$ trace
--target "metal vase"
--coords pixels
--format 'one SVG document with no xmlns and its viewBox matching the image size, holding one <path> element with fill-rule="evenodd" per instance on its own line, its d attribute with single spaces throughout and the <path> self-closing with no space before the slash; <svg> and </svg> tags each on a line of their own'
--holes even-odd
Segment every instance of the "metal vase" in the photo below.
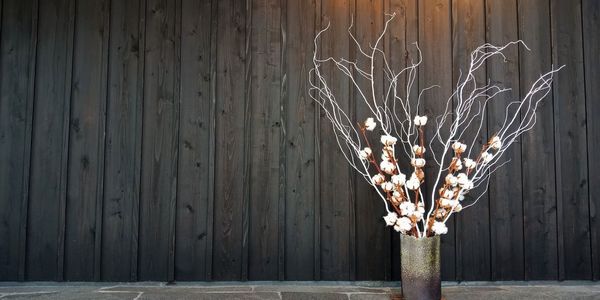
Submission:
<svg viewBox="0 0 600 300">
<path fill-rule="evenodd" d="M 441 300 L 441 295 L 440 249 L 440 236 L 416 239 L 415 237 L 401 234 L 401 284 L 403 299 L 410 300 Z"/>
</svg>

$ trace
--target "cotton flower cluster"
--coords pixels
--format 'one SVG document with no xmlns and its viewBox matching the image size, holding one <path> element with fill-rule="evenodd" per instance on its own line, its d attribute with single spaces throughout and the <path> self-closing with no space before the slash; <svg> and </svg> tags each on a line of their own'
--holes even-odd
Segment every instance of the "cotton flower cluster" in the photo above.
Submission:
<svg viewBox="0 0 600 300">
<path fill-rule="evenodd" d="M 426 125 L 426 124 L 428 120 L 427 116 L 415 116 L 414 120 L 414 124 L 417 126 L 422 126 Z"/>
</svg>

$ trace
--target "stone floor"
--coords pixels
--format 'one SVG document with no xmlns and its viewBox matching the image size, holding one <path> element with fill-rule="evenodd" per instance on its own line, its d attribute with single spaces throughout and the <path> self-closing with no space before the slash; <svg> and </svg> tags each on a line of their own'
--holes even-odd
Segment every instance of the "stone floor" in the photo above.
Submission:
<svg viewBox="0 0 600 300">
<path fill-rule="evenodd" d="M 398 298 L 399 288 L 397 284 L 388 282 L 278 282 L 212 283 L 179 283 L 175 284 L 151 283 L 118 284 L 102 283 L 20 283 L 0 282 L 0 299 L 59 299 L 63 300 L 78 299 L 126 299 L 130 300 L 147 299 L 319 299 L 327 300 L 348 299 L 366 299 L 373 300 Z M 518 282 L 502 283 L 473 282 L 469 283 L 443 283 L 443 293 L 446 299 L 482 299 L 486 300 L 501 299 L 600 299 L 600 283 L 592 282 Z"/>
</svg>

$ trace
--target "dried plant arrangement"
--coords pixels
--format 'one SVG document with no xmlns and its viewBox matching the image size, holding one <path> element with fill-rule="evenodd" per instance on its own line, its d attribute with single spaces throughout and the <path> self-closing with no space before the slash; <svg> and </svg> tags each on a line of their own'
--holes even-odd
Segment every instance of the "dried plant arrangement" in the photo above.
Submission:
<svg viewBox="0 0 600 300">
<path fill-rule="evenodd" d="M 346 161 L 375 191 L 384 204 L 387 213 L 383 218 L 386 224 L 402 234 L 421 238 L 444 234 L 448 231 L 446 223 L 453 214 L 474 205 L 487 191 L 490 176 L 508 162 L 503 155 L 524 133 L 532 129 L 536 122 L 536 109 L 551 89 L 554 74 L 563 67 L 553 68 L 533 82 L 526 94 L 506 106 L 504 120 L 498 130 L 479 148 L 477 142 L 487 121 L 486 108 L 491 101 L 510 90 L 488 81 L 482 83 L 475 74 L 491 59 L 506 59 L 503 51 L 509 47 L 528 47 L 521 41 L 514 41 L 502 46 L 484 44 L 471 51 L 469 65 L 462 71 L 450 95 L 438 102 L 445 110 L 438 116 L 425 116 L 420 111 L 422 96 L 438 86 L 429 86 L 416 91 L 415 82 L 422 59 L 418 44 L 413 44 L 417 55 L 398 71 L 389 62 L 389 54 L 384 52 L 383 39 L 395 14 L 387 15 L 383 30 L 369 46 L 361 45 L 349 26 L 348 35 L 356 50 L 354 58 L 320 57 L 319 42 L 329 26 L 318 32 L 314 39 L 313 68 L 310 75 L 311 96 L 319 104 L 323 114 L 331 122 L 337 143 Z M 355 90 L 357 105 L 362 105 L 370 116 L 358 122 L 349 110 L 339 102 L 324 67 L 343 73 Z M 433 182 L 427 182 L 429 192 L 424 188 L 426 164 L 428 172 L 433 172 Z M 425 126 L 432 126 L 430 137 L 425 135 Z M 468 193 L 471 201 L 463 201 Z M 403 171 L 400 166 L 408 166 Z"/>
</svg>

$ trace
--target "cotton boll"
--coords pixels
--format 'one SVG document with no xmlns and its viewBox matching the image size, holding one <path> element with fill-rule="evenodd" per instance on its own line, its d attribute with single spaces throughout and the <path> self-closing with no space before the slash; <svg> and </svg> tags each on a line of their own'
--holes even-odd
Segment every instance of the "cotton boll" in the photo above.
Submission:
<svg viewBox="0 0 600 300">
<path fill-rule="evenodd" d="M 376 185 L 378 185 L 384 182 L 385 181 L 385 177 L 381 174 L 376 174 L 371 178 L 371 182 Z"/>
<path fill-rule="evenodd" d="M 454 212 L 458 212 L 462 211 L 463 208 L 461 204 L 460 203 L 455 206 L 454 207 Z"/>
<path fill-rule="evenodd" d="M 448 185 L 452 186 L 456 186 L 458 182 L 457 178 L 454 175 L 450 174 L 449 174 L 445 177 L 445 181 Z"/>
<path fill-rule="evenodd" d="M 384 161 L 388 161 L 392 160 L 392 157 L 390 156 L 390 152 L 389 152 L 385 150 L 384 150 L 381 155 L 381 160 Z"/>
<path fill-rule="evenodd" d="M 419 179 L 415 177 L 411 177 L 406 183 L 406 187 L 411 190 L 415 190 L 419 189 L 420 185 L 420 183 Z"/>
<path fill-rule="evenodd" d="M 401 173 L 400 174 L 394 175 L 391 178 L 391 182 L 396 185 L 403 186 L 406 182 L 406 175 Z"/>
<path fill-rule="evenodd" d="M 440 196 L 444 198 L 453 198 L 455 193 L 454 192 L 454 191 L 446 189 L 444 189 L 440 191 Z"/>
<path fill-rule="evenodd" d="M 455 169 L 459 171 L 462 170 L 463 166 L 461 160 L 457 158 L 453 158 L 453 164 Z"/>
<path fill-rule="evenodd" d="M 371 148 L 367 147 L 366 146 L 363 150 L 359 151 L 359 155 L 361 159 L 365 160 L 369 158 L 369 157 L 372 153 L 372 152 Z"/>
<path fill-rule="evenodd" d="M 421 168 L 426 165 L 424 164 L 426 163 L 425 159 L 421 158 L 413 158 L 411 161 L 412 166 L 419 168 Z"/>
<path fill-rule="evenodd" d="M 468 181 L 461 185 L 462 189 L 466 191 L 473 189 L 474 185 L 472 181 L 470 180 L 468 180 Z"/>
<path fill-rule="evenodd" d="M 432 226 L 431 230 L 436 234 L 439 235 L 446 234 L 448 231 L 448 229 L 444 223 L 442 222 L 435 221 Z"/>
<path fill-rule="evenodd" d="M 398 139 L 390 135 L 382 135 L 380 139 L 381 143 L 386 146 L 392 146 L 396 144 L 397 140 Z"/>
<path fill-rule="evenodd" d="M 497 150 L 501 148 L 502 146 L 502 142 L 499 136 L 494 136 L 490 141 L 489 143 L 491 148 Z"/>
<path fill-rule="evenodd" d="M 423 155 L 425 152 L 425 147 L 417 145 L 414 145 L 412 149 L 415 155 Z"/>
<path fill-rule="evenodd" d="M 416 221 L 419 221 L 423 219 L 423 215 L 424 213 L 418 210 L 416 210 L 410 215 L 416 219 Z"/>
<path fill-rule="evenodd" d="M 383 217 L 387 225 L 387 226 L 391 226 L 395 225 L 396 222 L 398 218 L 398 216 L 395 212 L 391 212 L 387 214 L 389 215 Z"/>
<path fill-rule="evenodd" d="M 392 191 L 394 187 L 394 186 L 391 182 L 387 181 L 389 182 L 385 182 L 381 184 L 382 189 L 387 192 Z"/>
<path fill-rule="evenodd" d="M 373 131 L 376 127 L 377 123 L 375 122 L 373 118 L 367 118 L 367 119 L 364 123 L 365 129 L 369 131 Z"/>
<path fill-rule="evenodd" d="M 459 203 L 457 202 L 459 201 L 450 199 L 445 198 L 441 198 L 440 201 L 440 205 L 443 207 L 452 207 Z"/>
<path fill-rule="evenodd" d="M 428 119 L 427 116 L 420 116 L 416 115 L 414 119 L 414 124 L 417 126 L 422 126 L 426 125 Z"/>
<path fill-rule="evenodd" d="M 481 154 L 481 158 L 484 163 L 489 163 L 493 159 L 494 155 L 488 152 L 484 152 Z"/>
<path fill-rule="evenodd" d="M 396 169 L 396 167 L 394 163 L 387 161 L 382 161 L 380 164 L 380 169 L 384 172 L 391 175 L 392 174 L 393 174 Z"/>
<path fill-rule="evenodd" d="M 405 233 L 411 230 L 412 228 L 412 222 L 409 218 L 405 217 L 403 217 L 398 219 L 394 228 L 397 232 Z"/>
<path fill-rule="evenodd" d="M 467 145 L 460 142 L 456 142 L 454 143 L 453 143 L 452 147 L 457 154 L 458 154 L 462 153 L 466 151 Z"/>
<path fill-rule="evenodd" d="M 405 201 L 401 203 L 399 208 L 404 216 L 412 214 L 415 210 L 416 208 L 413 202 Z"/>
<path fill-rule="evenodd" d="M 476 167 L 476 162 L 474 160 L 467 158 L 465 158 L 464 161 L 464 166 L 468 169 L 470 170 Z"/>
<path fill-rule="evenodd" d="M 457 176 L 457 182 L 461 187 L 469 181 L 468 176 L 464 173 L 459 173 Z"/>
</svg>

